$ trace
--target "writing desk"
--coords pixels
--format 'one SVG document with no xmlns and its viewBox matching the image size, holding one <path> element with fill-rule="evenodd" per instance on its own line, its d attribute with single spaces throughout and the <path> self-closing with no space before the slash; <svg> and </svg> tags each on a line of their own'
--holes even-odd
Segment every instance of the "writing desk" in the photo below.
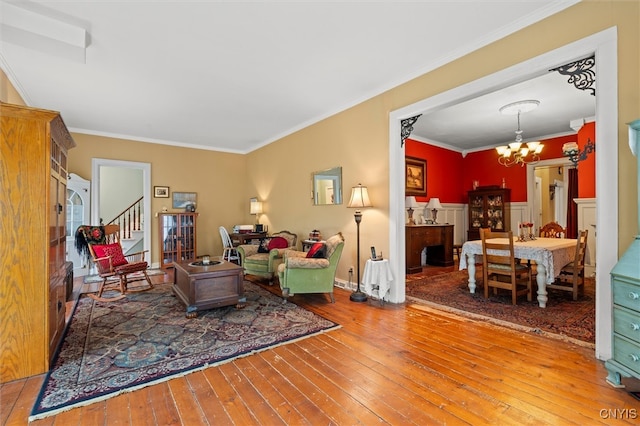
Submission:
<svg viewBox="0 0 640 426">
<path fill-rule="evenodd" d="M 548 299 L 546 285 L 554 282 L 562 267 L 574 260 L 577 239 L 551 238 L 539 238 L 529 241 L 519 242 L 514 236 L 514 257 L 521 259 L 535 260 L 537 273 L 536 280 L 538 286 L 537 299 L 540 307 L 545 308 Z M 459 266 L 460 270 L 467 269 L 469 277 L 469 287 L 470 293 L 475 293 L 476 286 L 475 271 L 476 255 L 482 255 L 482 240 L 474 240 L 465 242 L 462 247 L 462 253 Z M 501 241 L 505 242 L 509 241 L 503 238 L 491 239 L 498 242 Z M 494 254 L 501 254 L 496 250 Z"/>
<path fill-rule="evenodd" d="M 234 233 L 230 234 L 231 239 L 234 246 L 246 244 L 250 244 L 254 240 L 259 240 L 267 237 L 267 232 L 251 232 L 249 233 Z"/>
</svg>

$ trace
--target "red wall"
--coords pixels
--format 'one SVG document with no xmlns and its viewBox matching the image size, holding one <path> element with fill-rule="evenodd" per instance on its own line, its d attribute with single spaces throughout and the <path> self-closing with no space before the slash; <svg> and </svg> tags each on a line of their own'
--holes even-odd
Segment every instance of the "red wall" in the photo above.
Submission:
<svg viewBox="0 0 640 426">
<path fill-rule="evenodd" d="M 406 142 L 405 155 L 420 158 L 427 160 L 427 197 L 415 197 L 418 201 L 425 202 L 432 197 L 438 197 L 442 203 L 467 203 L 467 191 L 471 190 L 473 180 L 478 180 L 480 186 L 501 185 L 503 177 L 507 187 L 511 189 L 511 202 L 527 202 L 526 173 L 526 167 L 516 166 L 506 168 L 497 162 L 497 152 L 493 149 L 469 153 L 463 158 L 461 153 L 415 141 L 409 138 Z M 577 135 L 572 135 L 542 140 L 544 147 L 540 155 L 541 160 L 562 158 L 562 145 L 567 142 L 578 142 L 581 150 L 589 139 L 595 142 L 595 123 L 587 123 L 580 130 Z M 595 154 L 591 153 L 587 159 L 579 163 L 579 198 L 590 198 L 595 197 Z"/>
<path fill-rule="evenodd" d="M 427 197 L 415 197 L 418 202 L 426 202 L 433 197 L 438 197 L 442 203 L 465 203 L 467 198 L 464 184 L 464 180 L 460 179 L 460 171 L 464 169 L 464 160 L 460 153 L 431 145 L 420 143 L 407 138 L 405 148 L 405 155 L 425 159 L 427 163 L 426 183 Z"/>
<path fill-rule="evenodd" d="M 579 163 L 578 182 L 578 198 L 592 198 L 596 196 L 595 183 L 595 152 L 588 155 L 587 159 Z M 595 123 L 591 122 L 584 125 L 578 133 L 578 139 L 577 141 L 581 151 L 589 139 L 595 143 Z"/>
</svg>

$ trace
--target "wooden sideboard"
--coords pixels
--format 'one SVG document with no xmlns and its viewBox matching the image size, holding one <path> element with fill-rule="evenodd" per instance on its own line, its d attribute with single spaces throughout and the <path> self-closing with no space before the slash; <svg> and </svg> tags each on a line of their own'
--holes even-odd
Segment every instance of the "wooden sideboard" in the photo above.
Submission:
<svg viewBox="0 0 640 426">
<path fill-rule="evenodd" d="M 406 225 L 406 273 L 409 274 L 417 273 L 422 271 L 421 254 L 424 248 L 427 247 L 427 264 L 442 266 L 450 266 L 454 265 L 453 254 L 453 235 L 454 225 L 446 224 L 442 225 Z"/>
</svg>

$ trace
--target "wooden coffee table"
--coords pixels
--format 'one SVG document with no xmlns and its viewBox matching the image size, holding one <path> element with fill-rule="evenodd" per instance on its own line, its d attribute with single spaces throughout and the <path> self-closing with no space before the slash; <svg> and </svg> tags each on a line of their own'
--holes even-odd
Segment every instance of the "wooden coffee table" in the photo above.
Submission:
<svg viewBox="0 0 640 426">
<path fill-rule="evenodd" d="M 243 268 L 235 264 L 225 261 L 213 261 L 208 265 L 201 265 L 201 262 L 174 262 L 175 271 L 174 276 L 173 292 L 182 302 L 186 307 L 186 316 L 191 319 L 197 316 L 198 311 L 224 306 L 235 305 L 239 308 L 244 307 L 246 300 L 244 296 L 243 279 Z"/>
</svg>

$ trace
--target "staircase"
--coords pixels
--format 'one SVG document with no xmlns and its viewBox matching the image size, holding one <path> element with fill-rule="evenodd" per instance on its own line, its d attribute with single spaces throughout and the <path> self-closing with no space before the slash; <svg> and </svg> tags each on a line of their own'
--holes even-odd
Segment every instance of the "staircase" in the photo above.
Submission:
<svg viewBox="0 0 640 426">
<path fill-rule="evenodd" d="M 120 241 L 124 254 L 138 252 L 144 250 L 144 227 L 142 211 L 143 202 L 143 197 L 141 197 L 133 203 L 113 219 L 106 224 L 115 224 L 120 226 Z"/>
</svg>

